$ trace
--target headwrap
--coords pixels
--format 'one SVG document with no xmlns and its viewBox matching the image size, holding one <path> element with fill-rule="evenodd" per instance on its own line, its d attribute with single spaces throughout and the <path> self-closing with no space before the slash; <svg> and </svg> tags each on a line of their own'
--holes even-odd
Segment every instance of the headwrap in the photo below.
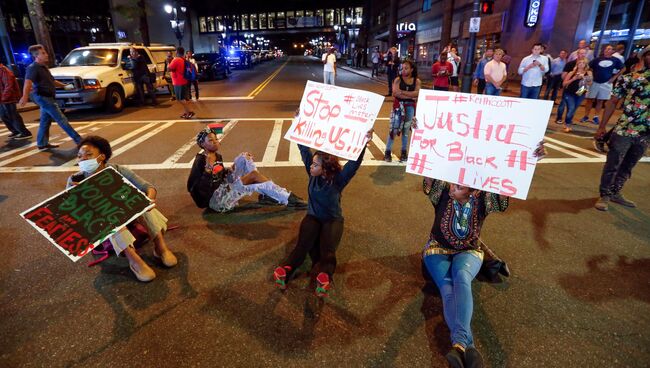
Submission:
<svg viewBox="0 0 650 368">
<path fill-rule="evenodd" d="M 223 131 L 224 125 L 219 123 L 211 123 L 213 124 L 209 124 L 202 130 L 197 134 L 196 139 L 197 144 L 200 146 L 204 139 L 211 133 L 215 134 L 216 135 L 223 134 Z"/>
</svg>

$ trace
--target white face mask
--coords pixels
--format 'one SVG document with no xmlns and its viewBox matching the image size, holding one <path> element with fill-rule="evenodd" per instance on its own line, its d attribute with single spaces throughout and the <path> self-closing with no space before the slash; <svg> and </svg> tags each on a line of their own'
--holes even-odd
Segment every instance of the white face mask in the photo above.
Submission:
<svg viewBox="0 0 650 368">
<path fill-rule="evenodd" d="M 78 165 L 82 171 L 89 174 L 93 173 L 98 169 L 100 165 L 96 158 L 92 158 L 90 159 L 79 161 Z"/>
</svg>

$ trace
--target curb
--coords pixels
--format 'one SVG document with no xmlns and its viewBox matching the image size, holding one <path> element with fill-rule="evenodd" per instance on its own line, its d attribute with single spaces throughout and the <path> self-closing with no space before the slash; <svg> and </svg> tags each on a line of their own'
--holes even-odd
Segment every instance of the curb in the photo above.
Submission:
<svg viewBox="0 0 650 368">
<path fill-rule="evenodd" d="M 352 73 L 372 80 L 383 84 L 388 85 L 387 81 L 378 79 L 376 78 L 367 76 L 367 75 L 350 68 L 346 66 L 345 67 L 339 66 L 337 66 L 337 67 Z"/>
</svg>

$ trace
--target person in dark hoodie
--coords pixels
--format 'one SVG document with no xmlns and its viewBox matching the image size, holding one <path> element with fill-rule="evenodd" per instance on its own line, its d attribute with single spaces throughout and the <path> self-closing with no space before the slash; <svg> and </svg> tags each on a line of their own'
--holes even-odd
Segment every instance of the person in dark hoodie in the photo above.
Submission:
<svg viewBox="0 0 650 368">
<path fill-rule="evenodd" d="M 256 193 L 260 194 L 259 203 L 273 205 L 284 205 L 292 209 L 306 209 L 307 205 L 301 198 L 281 187 L 257 171 L 251 154 L 245 151 L 236 157 L 231 168 L 225 168 L 222 156 L 219 152 L 220 144 L 217 135 L 219 128 L 208 127 L 197 134 L 197 143 L 203 150 L 196 155 L 187 183 L 187 188 L 194 201 L 199 208 L 204 208 L 208 207 L 217 212 L 226 212 L 235 208 L 242 197 Z"/>
</svg>

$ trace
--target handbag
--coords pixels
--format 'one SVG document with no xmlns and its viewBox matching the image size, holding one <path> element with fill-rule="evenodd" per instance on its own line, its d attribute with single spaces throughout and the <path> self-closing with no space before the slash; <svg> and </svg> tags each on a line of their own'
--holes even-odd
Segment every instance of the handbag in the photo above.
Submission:
<svg viewBox="0 0 650 368">
<path fill-rule="evenodd" d="M 506 262 L 501 259 L 479 238 L 478 240 L 480 249 L 484 252 L 484 259 L 480 269 L 479 274 L 491 282 L 501 282 L 499 275 L 509 277 L 511 273 L 508 266 Z"/>
</svg>

